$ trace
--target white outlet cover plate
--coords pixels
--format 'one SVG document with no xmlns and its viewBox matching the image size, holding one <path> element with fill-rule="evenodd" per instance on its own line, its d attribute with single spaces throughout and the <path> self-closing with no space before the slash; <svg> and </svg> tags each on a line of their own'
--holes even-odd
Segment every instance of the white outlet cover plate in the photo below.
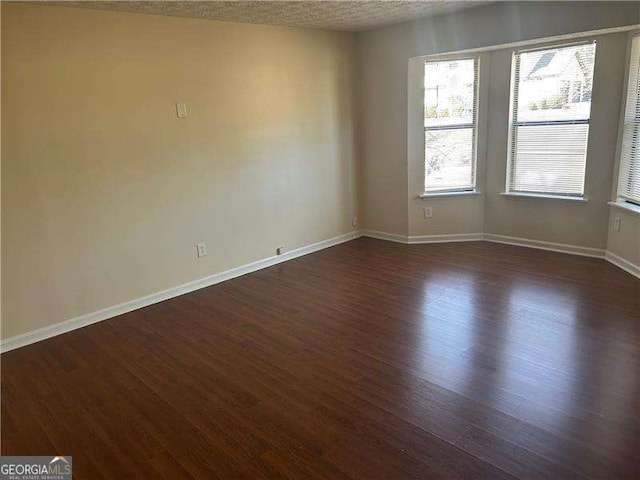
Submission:
<svg viewBox="0 0 640 480">
<path fill-rule="evenodd" d="M 176 103 L 176 109 L 177 117 L 180 118 L 186 118 L 187 116 L 187 108 L 185 103 Z"/>
</svg>

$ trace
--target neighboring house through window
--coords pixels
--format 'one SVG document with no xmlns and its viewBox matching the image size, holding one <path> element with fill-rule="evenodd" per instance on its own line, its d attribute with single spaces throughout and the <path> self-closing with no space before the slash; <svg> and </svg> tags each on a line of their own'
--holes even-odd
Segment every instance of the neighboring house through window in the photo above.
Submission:
<svg viewBox="0 0 640 480">
<path fill-rule="evenodd" d="M 576 197 L 583 197 L 595 54 L 595 42 L 516 51 L 513 60 L 509 155 L 507 178 L 507 191 L 511 193 Z"/>
</svg>

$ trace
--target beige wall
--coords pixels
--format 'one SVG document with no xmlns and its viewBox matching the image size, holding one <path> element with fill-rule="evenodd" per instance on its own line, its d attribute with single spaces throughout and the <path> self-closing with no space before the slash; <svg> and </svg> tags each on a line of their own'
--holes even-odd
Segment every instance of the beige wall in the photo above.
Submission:
<svg viewBox="0 0 640 480">
<path fill-rule="evenodd" d="M 4 235 L 2 246 L 2 339 L 127 301 L 273 255 L 278 245 L 291 249 L 350 232 L 352 215 L 359 215 L 362 227 L 406 236 L 487 232 L 602 248 L 640 264 L 640 216 L 612 212 L 622 217 L 622 232 L 607 231 L 607 195 L 611 196 L 613 149 L 617 125 L 609 119 L 619 111 L 623 33 L 607 36 L 599 42 L 596 83 L 609 86 L 593 93 L 601 112 L 593 115 L 587 183 L 588 205 L 576 205 L 499 197 L 504 185 L 508 80 L 502 72 L 510 54 L 500 51 L 482 55 L 481 98 L 487 135 L 479 139 L 478 184 L 483 196 L 425 201 L 416 199 L 422 183 L 421 151 L 411 139 L 421 136 L 421 109 L 407 109 L 409 100 L 422 98 L 410 79 L 420 74 L 421 62 L 408 61 L 417 56 L 616 26 L 640 23 L 640 4 L 632 2 L 528 3 L 492 4 L 447 16 L 384 28 L 357 35 L 276 27 L 32 5 L 2 4 L 2 146 L 1 206 Z M 187 102 L 189 118 L 176 119 L 174 102 Z M 207 241 L 209 256 L 196 259 L 195 243 Z M 422 207 L 432 205 L 435 218 L 425 222 Z"/>
<path fill-rule="evenodd" d="M 631 213 L 612 207 L 608 225 L 608 235 L 607 250 L 612 253 L 637 266 L 640 266 L 640 214 Z M 614 226 L 615 217 L 619 217 L 621 221 L 620 226 L 620 231 L 615 231 Z"/>
<path fill-rule="evenodd" d="M 357 214 L 354 151 L 354 38 L 352 34 L 54 7 L 2 3 L 2 217 L 4 236 L 2 246 L 2 338 L 10 337 L 274 255 L 278 245 L 291 249 L 350 232 L 352 215 Z M 189 118 L 176 119 L 174 102 L 187 102 Z M 199 260 L 195 255 L 195 243 L 207 241 L 209 255 Z"/>
<path fill-rule="evenodd" d="M 360 118 L 363 125 L 362 146 L 362 206 L 365 228 L 403 235 L 477 232 L 481 211 L 509 215 L 516 223 L 515 229 L 499 228 L 499 224 L 485 218 L 483 222 L 502 233 L 520 237 L 535 235 L 535 230 L 525 225 L 528 216 L 534 218 L 536 228 L 554 206 L 540 202 L 528 204 L 521 199 L 503 199 L 489 205 L 489 197 L 433 201 L 434 219 L 425 223 L 422 212 L 423 203 L 415 199 L 415 179 L 407 140 L 412 138 L 408 125 L 408 100 L 414 95 L 409 89 L 409 59 L 417 56 L 490 46 L 571 33 L 640 23 L 640 2 L 510 2 L 490 5 L 452 14 L 365 32 L 358 35 L 358 53 Z M 533 237 L 548 241 L 604 247 L 607 228 L 597 227 L 584 242 L 572 229 L 564 228 L 547 238 Z M 505 170 L 498 164 L 490 165 L 493 152 L 498 152 L 487 143 L 487 175 Z M 607 145 L 596 147 L 595 155 L 606 155 L 601 162 L 608 163 L 613 154 Z M 612 173 L 597 168 L 591 181 L 606 180 Z M 560 220 L 571 216 L 575 206 L 559 206 Z M 607 206 L 589 202 L 587 209 L 596 211 L 599 218 Z M 581 217 L 573 223 L 589 231 L 589 215 Z M 487 179 L 487 185 L 496 190 L 493 183 Z M 497 127 L 489 119 L 489 128 Z"/>
</svg>

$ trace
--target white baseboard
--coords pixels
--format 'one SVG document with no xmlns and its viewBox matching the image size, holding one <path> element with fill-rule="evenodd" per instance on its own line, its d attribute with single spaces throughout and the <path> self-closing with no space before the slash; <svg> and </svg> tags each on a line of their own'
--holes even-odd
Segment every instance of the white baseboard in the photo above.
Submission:
<svg viewBox="0 0 640 480">
<path fill-rule="evenodd" d="M 605 254 L 605 250 L 601 249 L 535 240 L 530 239 L 493 234 L 479 233 L 436 235 L 406 236 L 384 232 L 368 230 L 362 230 L 361 235 L 367 237 L 407 244 L 449 243 L 447 242 L 485 241 L 539 249 L 598 258 L 604 258 Z"/>
<path fill-rule="evenodd" d="M 350 233 L 338 236 L 290 251 L 278 256 L 274 256 L 218 273 L 127 302 L 73 318 L 68 320 L 5 339 L 0 342 L 0 354 L 92 324 L 197 290 L 231 279 L 299 257 L 352 240 L 361 236 L 361 232 L 355 231 Z"/>
<path fill-rule="evenodd" d="M 596 258 L 604 258 L 606 250 L 587 247 L 558 243 L 508 236 L 493 234 L 488 234 L 484 233 L 483 239 L 489 242 L 507 244 L 538 249 Z"/>
<path fill-rule="evenodd" d="M 442 243 L 472 241 L 482 240 L 484 236 L 480 233 L 460 234 L 407 236 L 372 230 L 362 230 L 360 235 L 367 237 L 390 241 L 398 243 L 409 244 Z"/>
<path fill-rule="evenodd" d="M 616 255 L 609 251 L 605 252 L 605 259 L 614 265 L 622 269 L 640 279 L 640 265 L 637 265 L 617 255 Z"/>
<path fill-rule="evenodd" d="M 404 244 L 408 243 L 408 237 L 403 235 L 389 233 L 372 230 L 360 230 L 361 236 L 362 236 L 399 243 L 404 243 Z"/>
<path fill-rule="evenodd" d="M 414 236 L 405 236 L 378 231 L 362 230 L 361 236 L 407 244 L 419 244 L 453 242 L 476 241 L 482 240 L 494 243 L 499 243 L 557 252 L 588 257 L 604 259 L 640 279 L 640 267 L 606 250 L 566 244 L 493 234 L 481 233 L 438 235 Z"/>
<path fill-rule="evenodd" d="M 459 234 L 437 235 L 408 236 L 408 244 L 446 243 L 453 242 L 479 241 L 483 240 L 483 233 L 470 233 L 468 234 Z"/>
</svg>

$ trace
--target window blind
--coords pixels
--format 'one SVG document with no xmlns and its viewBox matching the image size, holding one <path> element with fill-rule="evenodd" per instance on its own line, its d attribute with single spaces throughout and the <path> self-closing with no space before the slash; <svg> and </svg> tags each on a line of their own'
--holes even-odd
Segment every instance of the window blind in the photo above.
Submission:
<svg viewBox="0 0 640 480">
<path fill-rule="evenodd" d="M 425 161 L 425 193 L 443 192 L 468 191 L 476 189 L 476 154 L 478 58 L 456 60 L 425 62 L 424 91 Z"/>
<path fill-rule="evenodd" d="M 517 193 L 569 196 L 582 196 L 584 192 L 584 183 L 595 53 L 595 42 L 514 52 L 512 81 L 510 141 L 507 182 L 507 191 Z"/>
<path fill-rule="evenodd" d="M 623 128 L 620 164 L 619 196 L 626 200 L 640 204 L 640 34 L 632 37 L 631 53 L 625 112 L 623 122 Z"/>
</svg>

